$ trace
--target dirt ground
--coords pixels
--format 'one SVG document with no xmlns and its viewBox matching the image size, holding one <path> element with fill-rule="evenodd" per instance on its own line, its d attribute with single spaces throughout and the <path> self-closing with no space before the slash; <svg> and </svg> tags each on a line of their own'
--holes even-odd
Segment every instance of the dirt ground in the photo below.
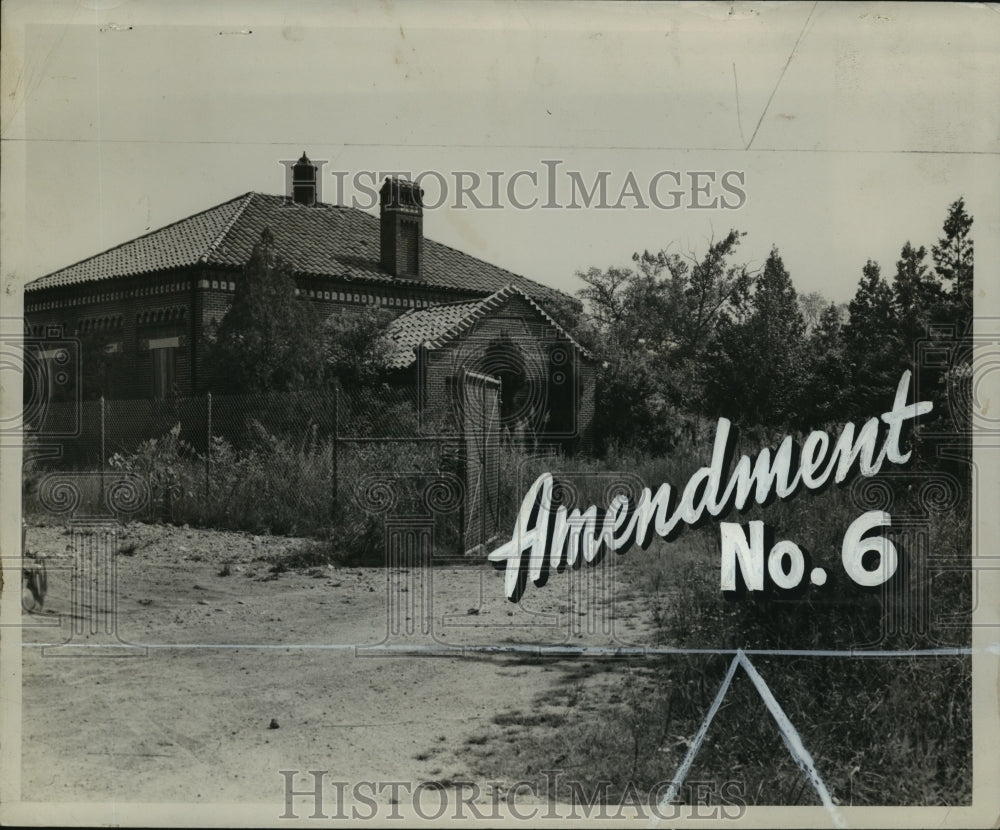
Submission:
<svg viewBox="0 0 1000 830">
<path fill-rule="evenodd" d="M 535 712 L 543 695 L 550 710 L 574 658 L 523 659 L 516 654 L 461 650 L 468 645 L 552 644 L 604 646 L 645 640 L 642 608 L 621 590 L 613 604 L 588 569 L 556 575 L 542 588 L 531 587 L 520 605 L 504 599 L 501 574 L 486 563 L 434 568 L 427 571 L 329 567 L 271 573 L 272 558 L 300 544 L 297 540 L 134 523 L 119 532 L 116 578 L 89 571 L 79 583 L 99 588 L 114 582 L 112 631 L 90 631 L 90 610 L 108 597 L 83 594 L 75 607 L 71 593 L 72 531 L 60 526 L 29 527 L 27 547 L 49 556 L 49 590 L 43 612 L 23 615 L 22 798 L 33 801 L 275 802 L 279 810 L 285 794 L 281 770 L 328 770 L 331 778 L 349 781 L 478 781 L 470 766 L 469 743 L 481 743 L 498 713 Z M 432 619 L 433 635 L 420 631 L 424 619 Z"/>
</svg>

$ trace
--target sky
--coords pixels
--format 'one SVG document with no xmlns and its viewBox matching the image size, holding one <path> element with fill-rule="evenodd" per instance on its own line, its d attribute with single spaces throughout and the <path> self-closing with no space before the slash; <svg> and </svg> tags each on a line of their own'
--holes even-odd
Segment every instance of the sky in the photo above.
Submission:
<svg viewBox="0 0 1000 830">
<path fill-rule="evenodd" d="M 571 293 L 582 287 L 577 271 L 629 264 L 634 251 L 666 249 L 697 256 L 732 227 L 747 233 L 737 257 L 754 268 L 777 246 L 797 288 L 845 303 L 853 294 L 867 258 L 877 259 L 890 277 L 903 243 L 934 244 L 950 203 L 964 195 L 979 239 L 996 230 L 1000 16 L 995 7 L 851 3 L 721 4 L 457 3 L 370 4 L 143 3 L 102 0 L 83 3 L 5 3 L 7 57 L 2 128 L 4 143 L 5 284 L 15 286 L 250 190 L 283 193 L 285 162 L 306 152 L 322 165 L 323 200 L 349 204 L 366 196 L 351 183 L 368 184 L 389 172 L 423 173 L 426 202 L 425 235 Z M 455 176 L 478 175 L 480 207 L 457 192 Z M 603 204 L 583 197 L 603 175 L 608 192 Z"/>
</svg>

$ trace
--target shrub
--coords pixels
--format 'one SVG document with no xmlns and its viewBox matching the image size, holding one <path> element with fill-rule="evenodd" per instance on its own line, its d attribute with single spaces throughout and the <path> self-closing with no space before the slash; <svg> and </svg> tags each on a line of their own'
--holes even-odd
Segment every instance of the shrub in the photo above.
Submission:
<svg viewBox="0 0 1000 830">
<path fill-rule="evenodd" d="M 276 435 L 259 421 L 251 421 L 241 449 L 222 437 L 214 436 L 207 453 L 198 453 L 180 437 L 179 423 L 164 436 L 143 442 L 134 454 L 115 454 L 109 462 L 112 469 L 138 474 L 148 481 L 152 499 L 147 518 L 221 529 L 315 537 L 329 549 L 325 559 L 355 565 L 384 563 L 384 517 L 365 505 L 361 489 L 368 474 L 391 470 L 396 512 L 413 516 L 423 513 L 422 488 L 442 472 L 456 472 L 455 461 L 434 442 L 380 442 L 342 443 L 337 449 L 336 476 L 333 439 L 320 437 L 316 429 L 303 431 L 298 437 Z M 435 539 L 442 550 L 452 551 L 459 543 L 458 512 L 436 517 Z"/>
<path fill-rule="evenodd" d="M 151 509 L 154 514 L 158 514 L 171 521 L 176 521 L 184 512 L 182 504 L 190 464 L 195 457 L 194 449 L 180 438 L 181 424 L 177 423 L 169 432 L 160 438 L 144 441 L 134 453 L 127 456 L 117 452 L 109 460 L 109 467 L 114 470 L 137 474 L 145 480 L 149 488 Z"/>
</svg>

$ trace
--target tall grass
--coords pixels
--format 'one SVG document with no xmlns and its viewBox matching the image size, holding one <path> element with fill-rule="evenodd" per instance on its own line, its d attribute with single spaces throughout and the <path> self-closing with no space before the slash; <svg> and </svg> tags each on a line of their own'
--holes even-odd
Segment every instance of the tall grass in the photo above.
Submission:
<svg viewBox="0 0 1000 830">
<path fill-rule="evenodd" d="M 971 659 L 964 657 L 884 659 L 754 657 L 753 662 L 802 739 L 830 793 L 842 805 L 948 805 L 970 804 L 972 780 Z M 490 736 L 472 764 L 482 776 L 518 780 L 535 770 L 558 770 L 563 776 L 560 789 L 550 795 L 564 802 L 574 801 L 573 783 L 591 795 L 606 786 L 601 803 L 618 804 L 629 790 L 637 791 L 644 805 L 655 791 L 661 797 L 679 767 L 724 677 L 730 657 L 691 654 L 604 667 L 608 682 L 587 686 L 587 674 L 597 670 L 581 668 L 566 681 L 576 684 L 575 705 L 554 728 L 540 729 L 529 714 L 503 716 L 514 727 Z M 692 767 L 687 782 L 710 782 L 703 794 L 710 803 L 723 804 L 727 783 L 746 805 L 819 805 L 819 799 L 785 746 L 775 722 L 746 675 L 738 670 Z M 684 787 L 679 795 L 681 803 L 692 803 L 693 788 Z"/>
<path fill-rule="evenodd" d="M 148 517 L 173 523 L 266 533 L 307 535 L 330 523 L 333 500 L 330 486 L 322 483 L 332 481 L 332 457 L 329 445 L 309 438 L 297 443 L 271 435 L 257 424 L 257 443 L 253 449 L 236 450 L 226 439 L 214 437 L 209 454 L 197 452 L 180 437 L 179 425 L 162 437 L 143 442 L 133 454 L 115 454 L 109 461 L 110 469 L 137 474 L 149 485 Z"/>
<path fill-rule="evenodd" d="M 258 422 L 252 422 L 239 447 L 216 435 L 207 451 L 200 452 L 182 438 L 180 424 L 162 436 L 144 441 L 131 453 L 117 453 L 108 460 L 107 473 L 66 478 L 79 492 L 81 508 L 96 515 L 106 511 L 101 483 L 111 485 L 117 472 L 136 474 L 148 487 L 148 501 L 142 510 L 129 515 L 135 519 L 256 533 L 311 537 L 318 543 L 310 547 L 307 558 L 375 565 L 385 562 L 385 519 L 365 498 L 366 475 L 383 472 L 391 478 L 396 512 L 418 514 L 422 509 L 420 490 L 431 479 L 455 466 L 455 461 L 433 442 L 344 442 L 335 448 L 332 440 L 308 431 L 298 439 L 275 435 Z M 37 493 L 39 481 L 50 472 L 33 465 L 26 466 L 23 479 L 26 512 L 35 516 L 45 512 Z M 457 513 L 436 517 L 436 539 L 444 548 L 455 545 L 459 536 Z"/>
</svg>

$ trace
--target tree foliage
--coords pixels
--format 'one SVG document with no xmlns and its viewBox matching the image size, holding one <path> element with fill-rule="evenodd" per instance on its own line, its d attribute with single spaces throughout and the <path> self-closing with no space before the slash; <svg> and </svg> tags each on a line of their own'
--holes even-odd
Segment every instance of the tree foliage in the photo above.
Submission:
<svg viewBox="0 0 1000 830">
<path fill-rule="evenodd" d="M 322 343 L 318 333 L 318 316 L 310 302 L 297 298 L 295 282 L 287 265 L 277 253 L 273 233 L 265 228 L 236 284 L 233 302 L 218 327 L 209 354 L 209 381 L 213 391 L 233 393 L 282 392 L 298 390 L 321 381 L 323 371 Z"/>
<path fill-rule="evenodd" d="M 950 205 L 939 240 L 929 249 L 906 241 L 889 282 L 876 261 L 866 261 L 854 295 L 847 306 L 835 306 L 816 291 L 800 296 L 776 246 L 759 272 L 736 259 L 743 233 L 732 229 L 722 239 L 711 239 L 702 255 L 665 248 L 633 254 L 631 265 L 578 273 L 584 285 L 576 297 L 546 301 L 545 310 L 598 358 L 595 427 L 599 445 L 628 444 L 650 452 L 668 451 L 681 434 L 723 414 L 742 425 L 775 429 L 805 429 L 873 415 L 890 403 L 903 369 L 912 369 L 920 396 L 934 398 L 936 413 L 947 411 L 949 390 L 969 376 L 974 248 L 971 233 L 973 222 L 961 197 Z M 232 306 L 216 332 L 209 365 L 212 388 L 221 391 L 289 391 L 335 381 L 354 386 L 374 386 L 389 378 L 391 346 L 383 336 L 388 315 L 375 309 L 319 320 L 312 305 L 297 298 L 293 276 L 275 251 L 273 236 L 265 230 L 240 278 Z M 927 345 L 950 358 L 938 365 L 923 359 Z"/>
<path fill-rule="evenodd" d="M 822 316 L 828 309 L 829 301 L 825 298 L 821 292 L 814 291 L 803 294 L 801 292 L 798 296 L 799 307 L 804 321 L 807 333 L 811 333 L 818 325 Z"/>
<path fill-rule="evenodd" d="M 906 241 L 889 282 L 876 261 L 867 260 L 850 304 L 837 306 L 817 292 L 799 295 L 777 248 L 773 248 L 762 270 L 756 274 L 735 258 L 743 234 L 733 229 L 722 239 L 711 241 L 703 255 L 681 254 L 669 248 L 633 254 L 631 267 L 593 268 L 581 274 L 584 309 L 566 325 L 599 356 L 596 429 L 603 444 L 626 443 L 651 451 L 668 447 L 680 427 L 724 415 L 745 425 L 779 429 L 806 429 L 875 415 L 890 404 L 903 369 L 911 369 L 920 395 L 936 400 L 935 412 L 945 412 L 947 389 L 969 374 L 968 355 L 971 325 L 974 248 L 971 233 L 973 221 L 961 197 L 949 206 L 941 238 L 929 249 Z M 951 356 L 945 365 L 934 365 L 923 357 L 930 347 Z"/>
<path fill-rule="evenodd" d="M 297 296 L 295 280 L 287 265 L 277 253 L 273 233 L 265 229 L 238 281 L 232 304 L 216 330 L 209 349 L 209 380 L 212 391 L 227 393 L 294 392 L 318 388 L 338 381 L 352 387 L 374 386 L 384 382 L 388 376 L 392 346 L 385 336 L 385 329 L 392 316 L 389 312 L 371 307 L 321 318 L 314 304 Z"/>
<path fill-rule="evenodd" d="M 834 303 L 828 303 L 809 332 L 804 351 L 804 387 L 800 393 L 800 425 L 822 426 L 837 421 L 845 410 L 845 400 L 850 390 L 849 371 L 846 362 L 841 308 Z"/>
<path fill-rule="evenodd" d="M 928 325 L 934 321 L 935 313 L 939 312 L 943 294 L 940 278 L 926 263 L 926 247 L 915 248 L 907 240 L 896 265 L 896 274 L 892 284 L 894 311 L 897 319 L 898 333 L 902 343 L 914 343 L 919 335 L 926 331 Z"/>
<path fill-rule="evenodd" d="M 707 367 L 708 401 L 712 409 L 737 422 L 786 426 L 798 422 L 800 413 L 800 400 L 804 388 L 805 348 L 805 324 L 791 278 L 776 247 L 772 249 L 763 270 L 754 282 L 752 293 L 719 319 L 718 345 L 711 355 Z"/>
<path fill-rule="evenodd" d="M 697 260 L 691 252 L 685 257 L 662 250 L 656 254 L 634 254 L 633 259 L 645 279 L 638 282 L 642 287 L 635 293 L 638 301 L 652 300 L 652 307 L 660 314 L 658 322 L 663 324 L 663 344 L 674 348 L 686 358 L 701 355 L 711 345 L 717 323 L 727 310 L 744 301 L 752 279 L 746 266 L 730 261 L 744 234 L 732 229 L 722 240 L 711 241 L 705 255 Z"/>
<path fill-rule="evenodd" d="M 849 321 L 842 331 L 842 347 L 848 373 L 845 383 L 843 398 L 846 414 L 855 417 L 884 401 L 885 390 L 891 388 L 900 358 L 900 343 L 892 289 L 882 277 L 879 263 L 869 259 L 862 270 L 862 276 L 855 294 L 849 304 Z"/>
<path fill-rule="evenodd" d="M 705 389 L 702 375 L 705 357 L 715 341 L 720 316 L 744 301 L 752 278 L 746 266 L 731 261 L 743 235 L 734 230 L 720 240 L 710 242 L 707 251 L 700 258 L 689 252 L 686 256 L 664 250 L 633 255 L 634 267 L 593 268 L 578 275 L 586 285 L 579 293 L 585 312 L 571 332 L 601 358 L 597 384 L 595 423 L 599 441 L 633 443 L 655 452 L 669 448 L 685 427 L 685 413 L 692 415 L 703 409 Z"/>
<path fill-rule="evenodd" d="M 323 342 L 326 379 L 338 378 L 345 386 L 356 387 L 370 386 L 384 381 L 389 371 L 389 364 L 394 348 L 385 333 L 386 327 L 393 316 L 390 312 L 372 307 L 365 307 L 356 313 L 332 315 L 323 322 L 320 332 Z"/>
<path fill-rule="evenodd" d="M 973 241 L 970 235 L 974 219 L 966 213 L 964 199 L 960 198 L 950 205 L 948 215 L 943 226 L 944 235 L 931 250 L 937 273 L 947 288 L 949 301 L 958 319 L 963 315 L 971 315 L 972 307 L 972 288 L 974 264 L 974 250 Z"/>
</svg>

